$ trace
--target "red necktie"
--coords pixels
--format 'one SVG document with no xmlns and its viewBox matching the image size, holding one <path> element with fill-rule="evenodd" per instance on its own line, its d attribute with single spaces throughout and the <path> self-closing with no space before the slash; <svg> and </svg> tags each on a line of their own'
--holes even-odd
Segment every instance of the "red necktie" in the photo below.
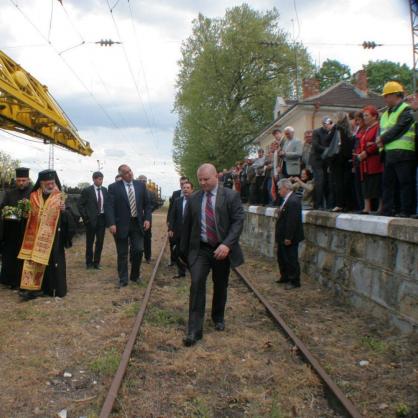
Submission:
<svg viewBox="0 0 418 418">
<path fill-rule="evenodd" d="M 207 240 L 209 245 L 214 246 L 218 243 L 214 213 L 212 203 L 212 196 L 211 192 L 207 192 L 206 195 L 206 205 L 205 209 L 206 225 L 206 230 Z"/>
</svg>

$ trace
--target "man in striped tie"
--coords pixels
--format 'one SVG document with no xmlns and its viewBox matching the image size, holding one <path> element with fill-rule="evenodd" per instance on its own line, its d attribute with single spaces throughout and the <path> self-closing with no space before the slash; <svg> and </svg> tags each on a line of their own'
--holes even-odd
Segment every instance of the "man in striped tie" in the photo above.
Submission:
<svg viewBox="0 0 418 418">
<path fill-rule="evenodd" d="M 151 222 L 151 203 L 144 184 L 136 180 L 133 180 L 133 173 L 129 166 L 125 164 L 119 167 L 118 171 L 123 179 L 112 184 L 108 187 L 109 196 L 105 213 L 110 232 L 114 235 L 117 252 L 117 265 L 119 280 L 119 287 L 127 286 L 128 282 L 128 254 L 130 245 L 131 263 L 131 268 L 129 279 L 134 282 L 140 281 L 140 269 L 144 246 L 144 233 L 150 228 Z"/>
<path fill-rule="evenodd" d="M 185 210 L 185 214 L 180 244 L 180 258 L 189 266 L 191 277 L 189 308 L 189 319 L 187 335 L 183 341 L 186 346 L 194 345 L 202 336 L 206 297 L 206 282 L 208 274 L 212 270 L 213 287 L 212 314 L 215 330 L 224 332 L 225 326 L 224 315 L 227 296 L 227 290 L 230 267 L 236 267 L 243 263 L 243 256 L 239 243 L 239 237 L 242 231 L 244 219 L 244 213 L 239 194 L 233 190 L 221 187 L 218 183 L 217 169 L 211 164 L 203 164 L 198 168 L 197 175 L 201 190 L 190 197 Z"/>
</svg>

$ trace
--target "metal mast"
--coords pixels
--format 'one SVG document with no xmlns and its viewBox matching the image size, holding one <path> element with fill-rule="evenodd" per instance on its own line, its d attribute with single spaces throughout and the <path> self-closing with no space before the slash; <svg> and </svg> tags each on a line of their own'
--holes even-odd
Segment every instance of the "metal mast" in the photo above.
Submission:
<svg viewBox="0 0 418 418">
<path fill-rule="evenodd" d="M 413 93 L 417 92 L 416 91 L 417 79 L 417 72 L 418 50 L 418 0 L 409 0 L 410 7 L 411 29 L 412 35 L 413 57 Z"/>
</svg>

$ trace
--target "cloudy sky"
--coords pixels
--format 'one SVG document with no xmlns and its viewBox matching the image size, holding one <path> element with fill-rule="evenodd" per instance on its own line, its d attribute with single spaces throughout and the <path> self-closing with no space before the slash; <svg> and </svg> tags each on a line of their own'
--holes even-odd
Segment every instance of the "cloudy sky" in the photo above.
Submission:
<svg viewBox="0 0 418 418">
<path fill-rule="evenodd" d="M 105 175 L 105 185 L 114 178 L 118 164 L 127 163 L 133 168 L 135 175 L 144 174 L 162 186 L 163 195 L 169 195 L 177 186 L 178 175 L 172 162 L 172 139 L 177 116 L 172 112 L 181 42 L 190 35 L 192 20 L 200 13 L 210 17 L 222 16 L 227 8 L 242 4 L 238 0 L 62 0 L 62 7 L 59 0 L 0 0 L 0 48 L 45 85 L 76 126 L 81 136 L 90 143 L 95 153 L 89 158 L 55 147 L 55 166 L 64 184 L 73 185 L 90 180 L 91 174 L 100 164 Z M 409 9 L 407 0 L 349 0 L 343 1 L 319 0 L 255 0 L 247 2 L 251 7 L 264 10 L 276 7 L 280 13 L 281 26 L 295 38 L 305 44 L 317 65 L 330 57 L 349 65 L 354 72 L 370 60 L 385 59 L 412 65 Z M 33 177 L 48 164 L 48 146 L 18 139 L 0 131 L 1 149 L 31 168 Z M 93 43 L 102 39 L 110 39 L 123 42 L 123 46 L 101 47 Z M 364 50 L 359 46 L 365 40 L 385 44 L 374 50 Z"/>
</svg>

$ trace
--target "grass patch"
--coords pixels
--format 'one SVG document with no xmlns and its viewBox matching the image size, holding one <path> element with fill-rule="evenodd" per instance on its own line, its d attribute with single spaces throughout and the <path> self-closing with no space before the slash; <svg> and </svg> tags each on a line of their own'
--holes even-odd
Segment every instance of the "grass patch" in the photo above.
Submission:
<svg viewBox="0 0 418 418">
<path fill-rule="evenodd" d="M 190 413 L 192 418 L 211 418 L 214 416 L 213 415 L 209 407 L 206 403 L 202 398 L 195 398 L 191 403 Z"/>
<path fill-rule="evenodd" d="M 281 406 L 276 396 L 272 399 L 272 401 L 271 408 L 269 416 L 271 418 L 284 418 L 285 416 L 283 412 L 282 411 Z"/>
<path fill-rule="evenodd" d="M 382 353 L 386 351 L 387 349 L 387 345 L 382 341 L 381 341 L 369 336 L 365 336 L 361 338 L 361 345 L 377 353 Z"/>
<path fill-rule="evenodd" d="M 139 302 L 135 302 L 130 304 L 123 310 L 123 315 L 126 317 L 135 317 L 138 313 L 140 308 L 140 304 Z"/>
<path fill-rule="evenodd" d="M 186 321 L 182 314 L 175 312 L 170 311 L 156 307 L 152 307 L 149 312 L 146 318 L 148 323 L 157 326 L 168 327 L 174 325 L 185 325 Z"/>
<path fill-rule="evenodd" d="M 118 368 L 120 359 L 120 355 L 115 348 L 110 349 L 110 350 L 103 353 L 90 364 L 90 369 L 94 372 L 101 375 L 109 376 L 114 375 Z"/>
</svg>

